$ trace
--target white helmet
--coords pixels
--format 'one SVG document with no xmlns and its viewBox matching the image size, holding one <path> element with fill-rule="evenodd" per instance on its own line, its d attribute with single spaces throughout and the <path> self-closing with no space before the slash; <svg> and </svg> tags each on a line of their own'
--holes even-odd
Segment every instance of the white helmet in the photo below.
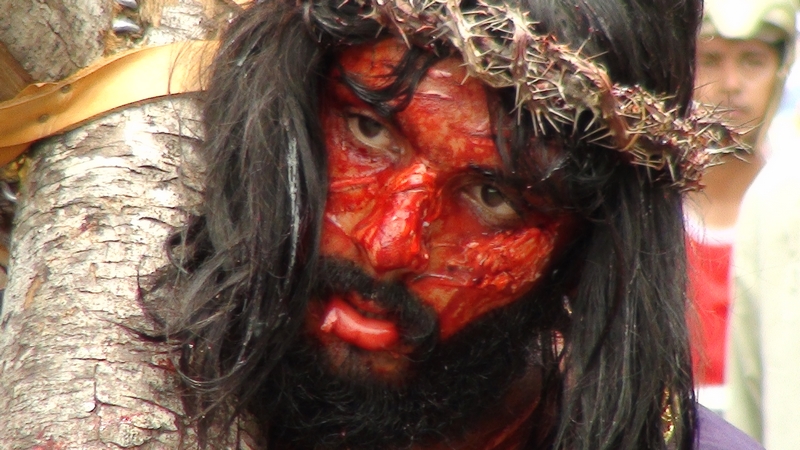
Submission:
<svg viewBox="0 0 800 450">
<path fill-rule="evenodd" d="M 701 34 L 706 35 L 718 35 L 724 38 L 745 40 L 756 39 L 772 44 L 783 42 L 787 43 L 791 48 L 796 32 L 796 14 L 799 6 L 798 0 L 705 0 L 704 19 Z"/>
</svg>

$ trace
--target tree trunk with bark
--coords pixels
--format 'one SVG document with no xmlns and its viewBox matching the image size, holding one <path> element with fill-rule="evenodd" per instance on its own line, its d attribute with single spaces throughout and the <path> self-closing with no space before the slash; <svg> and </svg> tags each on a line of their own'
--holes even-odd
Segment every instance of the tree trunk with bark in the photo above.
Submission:
<svg viewBox="0 0 800 450">
<path fill-rule="evenodd" d="M 193 447 L 193 435 L 179 396 L 174 368 L 166 345 L 142 337 L 156 329 L 143 308 L 141 290 L 156 270 L 166 264 L 164 241 L 200 201 L 202 164 L 192 155 L 201 135 L 195 95 L 169 97 L 119 109 L 66 133 L 37 143 L 28 153 L 28 174 L 21 180 L 11 250 L 10 274 L 0 317 L 0 449 L 90 449 L 123 448 L 151 449 Z M 220 0 L 139 0 L 137 8 L 123 7 L 114 0 L 0 0 L 0 41 L 34 81 L 57 81 L 114 52 L 131 48 L 214 37 L 221 20 L 227 20 L 236 8 Z"/>
</svg>

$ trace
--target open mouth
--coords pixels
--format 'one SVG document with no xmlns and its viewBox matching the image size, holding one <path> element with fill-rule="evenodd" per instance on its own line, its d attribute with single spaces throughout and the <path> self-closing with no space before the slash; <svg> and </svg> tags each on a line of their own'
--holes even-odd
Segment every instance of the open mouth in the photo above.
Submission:
<svg viewBox="0 0 800 450">
<path fill-rule="evenodd" d="M 367 360 L 374 365 L 378 361 L 391 361 L 394 365 L 398 361 L 412 358 L 416 361 L 423 360 L 436 345 L 439 332 L 436 312 L 413 294 L 403 283 L 376 280 L 351 263 L 323 257 L 320 262 L 318 279 L 312 295 L 314 300 L 309 305 L 307 328 L 328 351 L 329 356 L 336 355 L 336 364 L 344 364 L 344 355 L 351 355 L 355 359 L 363 362 Z"/>
<path fill-rule="evenodd" d="M 334 295 L 329 298 L 323 314 L 320 330 L 334 335 L 343 341 L 365 350 L 372 351 L 388 350 L 398 345 L 400 338 L 397 323 L 386 311 L 378 307 L 372 302 L 363 299 L 360 295 L 353 293 L 342 295 Z"/>
</svg>

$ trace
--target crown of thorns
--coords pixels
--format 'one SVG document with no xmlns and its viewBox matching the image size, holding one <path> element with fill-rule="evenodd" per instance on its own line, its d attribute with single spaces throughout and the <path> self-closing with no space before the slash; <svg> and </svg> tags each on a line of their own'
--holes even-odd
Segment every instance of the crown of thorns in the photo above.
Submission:
<svg viewBox="0 0 800 450">
<path fill-rule="evenodd" d="M 612 83 L 605 69 L 576 50 L 557 42 L 553 36 L 535 32 L 535 23 L 522 11 L 508 4 L 490 4 L 483 0 L 472 1 L 468 10 L 461 8 L 461 0 L 372 0 L 356 0 L 362 7 L 362 18 L 374 20 L 397 34 L 409 44 L 411 39 L 418 43 L 447 42 L 461 54 L 471 74 L 493 88 L 515 88 L 517 108 L 525 108 L 531 113 L 535 133 L 545 133 L 545 124 L 575 126 L 582 113 L 589 111 L 592 118 L 579 137 L 584 141 L 621 152 L 631 164 L 646 167 L 652 180 L 666 182 L 681 190 L 699 189 L 703 169 L 719 162 L 720 155 L 745 147 L 737 140 L 739 134 L 721 124 L 714 111 L 694 106 L 689 114 L 682 115 L 676 107 L 669 107 L 670 96 L 654 94 L 638 86 L 623 86 Z"/>
</svg>

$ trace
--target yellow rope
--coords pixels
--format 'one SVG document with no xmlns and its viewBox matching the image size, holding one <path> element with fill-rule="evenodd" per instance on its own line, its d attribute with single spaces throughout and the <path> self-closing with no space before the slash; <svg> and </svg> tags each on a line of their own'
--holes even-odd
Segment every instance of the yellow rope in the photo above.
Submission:
<svg viewBox="0 0 800 450">
<path fill-rule="evenodd" d="M 0 167 L 15 159 L 37 140 L 69 130 L 86 121 L 120 107 L 165 96 L 198 91 L 203 89 L 202 75 L 216 52 L 218 41 L 190 41 L 160 46 L 135 49 L 103 59 L 61 81 L 53 83 L 36 83 L 27 87 L 13 99 L 0 103 Z"/>
</svg>

